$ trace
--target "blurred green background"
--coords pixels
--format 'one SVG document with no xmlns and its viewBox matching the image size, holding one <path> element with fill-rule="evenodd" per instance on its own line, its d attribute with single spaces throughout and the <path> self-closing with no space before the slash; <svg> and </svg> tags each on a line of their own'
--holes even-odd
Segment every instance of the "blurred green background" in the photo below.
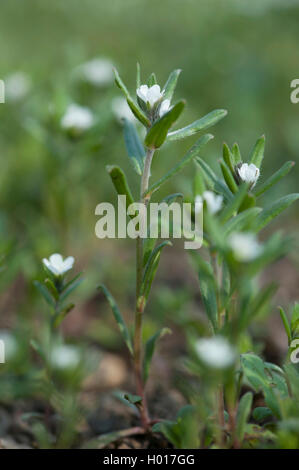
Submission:
<svg viewBox="0 0 299 470">
<path fill-rule="evenodd" d="M 140 62 L 144 81 L 153 70 L 162 86 L 171 71 L 177 67 L 183 70 L 176 92 L 176 98 L 187 98 L 187 109 L 179 124 L 183 126 L 216 108 L 226 108 L 229 115 L 211 131 L 216 137 L 203 152 L 203 156 L 215 167 L 224 140 L 230 145 L 238 141 L 244 161 L 260 134 L 266 134 L 266 156 L 261 178 L 265 178 L 287 160 L 296 160 L 299 147 L 299 106 L 290 103 L 290 81 L 298 77 L 298 37 L 299 1 L 277 0 L 104 0 L 38 0 L 2 0 L 0 8 L 0 34 L 1 80 L 17 72 L 25 73 L 31 85 L 26 97 L 0 104 L 0 152 L 1 158 L 0 185 L 0 238 L 2 252 L 9 251 L 1 278 L 1 327 L 13 326 L 17 317 L 19 322 L 36 317 L 44 306 L 32 286 L 32 280 L 42 276 L 41 259 L 55 252 L 76 256 L 76 268 L 85 270 L 86 282 L 80 287 L 78 308 L 72 316 L 77 327 L 69 326 L 70 333 L 81 332 L 83 314 L 89 321 L 89 332 L 107 342 L 109 328 L 102 323 L 94 330 L 94 323 L 98 324 L 95 288 L 100 280 L 104 280 L 130 312 L 134 291 L 134 250 L 131 241 L 97 240 L 94 234 L 96 219 L 93 211 L 99 202 L 117 200 L 104 166 L 110 163 L 119 164 L 128 172 L 133 190 L 137 193 L 137 180 L 128 162 L 122 136 L 122 130 L 111 109 L 112 99 L 120 94 L 113 82 L 99 88 L 85 87 L 76 81 L 74 70 L 83 63 L 97 57 L 111 60 L 132 92 L 135 87 L 136 61 Z M 182 248 L 167 255 L 162 265 L 162 279 L 170 274 L 170 279 L 158 288 L 152 309 L 160 319 L 165 304 L 171 315 L 175 309 L 185 320 L 188 309 L 194 314 L 193 307 L 188 305 L 189 279 L 181 265 L 181 259 L 188 257 Z M 59 124 L 67 104 L 73 102 L 90 107 L 96 116 L 96 125 L 92 132 L 77 139 L 67 137 Z M 153 179 L 159 177 L 180 158 L 191 145 L 190 141 L 170 144 L 156 155 L 153 167 Z M 188 168 L 165 192 L 173 190 L 191 194 L 193 168 Z M 279 195 L 298 190 L 298 167 L 277 188 Z M 295 210 L 287 213 L 286 226 L 298 227 Z M 169 294 L 173 286 L 177 292 L 175 298 Z M 105 309 L 102 316 L 109 316 Z"/>
</svg>

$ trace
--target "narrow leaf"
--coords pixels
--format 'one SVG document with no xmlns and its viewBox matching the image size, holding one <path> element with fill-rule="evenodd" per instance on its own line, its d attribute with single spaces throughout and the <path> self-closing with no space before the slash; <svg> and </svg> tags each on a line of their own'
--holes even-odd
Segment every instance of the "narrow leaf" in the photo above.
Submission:
<svg viewBox="0 0 299 470">
<path fill-rule="evenodd" d="M 124 119 L 124 136 L 126 148 L 128 154 L 133 167 L 137 174 L 142 175 L 143 171 L 145 155 L 145 151 L 136 129 L 134 124 L 127 119 Z"/>
<path fill-rule="evenodd" d="M 285 312 L 282 307 L 279 307 L 279 310 L 282 321 L 287 335 L 288 341 L 289 346 L 292 340 L 291 328 L 290 327 L 289 321 Z"/>
<path fill-rule="evenodd" d="M 222 119 L 227 115 L 227 110 L 218 109 L 220 110 L 215 110 L 187 126 L 185 127 L 169 133 L 168 136 L 168 140 L 172 141 L 182 139 L 190 136 L 196 133 L 207 129 L 214 125 Z"/>
<path fill-rule="evenodd" d="M 168 99 L 171 101 L 174 91 L 175 90 L 178 78 L 181 72 L 181 70 L 179 69 L 172 71 L 163 89 L 164 93 L 164 99 Z"/>
<path fill-rule="evenodd" d="M 149 120 L 146 116 L 139 108 L 135 103 L 125 85 L 121 79 L 116 69 L 114 69 L 115 76 L 115 80 L 118 87 L 121 89 L 125 96 L 127 100 L 127 102 L 131 110 L 135 116 L 144 126 L 149 127 L 150 127 L 151 124 Z"/>
<path fill-rule="evenodd" d="M 185 104 L 183 100 L 175 104 L 170 110 L 157 120 L 155 121 L 153 125 L 149 130 L 146 136 L 145 140 L 145 144 L 148 148 L 155 149 L 159 148 L 164 142 L 166 140 L 167 134 L 170 128 L 175 122 L 183 111 Z"/>
<path fill-rule="evenodd" d="M 223 195 L 223 196 L 227 201 L 231 201 L 232 199 L 232 195 L 231 193 L 223 182 L 218 178 L 217 177 L 213 171 L 207 163 L 199 157 L 197 157 L 195 161 L 200 166 L 203 171 L 207 184 L 211 190 Z"/>
<path fill-rule="evenodd" d="M 232 193 L 236 193 L 238 191 L 238 187 L 236 182 L 230 170 L 224 161 L 220 161 L 220 165 L 223 176 L 226 183 Z"/>
<path fill-rule="evenodd" d="M 249 161 L 255 165 L 259 168 L 261 167 L 262 161 L 264 157 L 265 137 L 264 135 L 257 140 L 255 145 L 250 156 Z"/>
<path fill-rule="evenodd" d="M 236 213 L 237 213 L 246 195 L 248 188 L 247 184 L 242 184 L 237 190 L 237 191 L 232 200 L 226 207 L 221 214 L 220 219 L 221 222 L 223 223 L 227 221 Z"/>
<path fill-rule="evenodd" d="M 223 145 L 223 159 L 226 164 L 230 170 L 233 175 L 234 173 L 234 159 L 232 154 L 227 144 L 225 142 Z"/>
<path fill-rule="evenodd" d="M 206 134 L 200 138 L 189 151 L 182 160 L 165 175 L 150 187 L 146 195 L 151 195 L 155 191 L 160 188 L 160 186 L 166 182 L 171 178 L 181 171 L 186 165 L 196 157 L 197 157 L 203 146 L 207 144 L 213 137 L 211 134 Z"/>
<path fill-rule="evenodd" d="M 257 197 L 264 193 L 265 192 L 274 185 L 281 179 L 288 174 L 295 164 L 295 162 L 291 161 L 287 161 L 281 168 L 265 181 L 262 185 L 258 187 L 255 193 Z"/>
<path fill-rule="evenodd" d="M 251 208 L 244 211 L 232 218 L 225 224 L 224 229 L 224 235 L 228 235 L 234 231 L 241 231 L 245 229 L 250 223 L 251 221 L 255 220 L 256 216 L 260 213 L 262 209 L 258 207 L 254 207 L 256 208 Z"/>
<path fill-rule="evenodd" d="M 121 168 L 115 165 L 107 165 L 106 169 L 110 176 L 113 184 L 116 190 L 119 195 L 125 195 L 126 197 L 126 208 L 127 210 L 128 206 L 134 202 L 132 194 L 128 185 L 127 180 L 124 173 L 121 169 Z"/>
<path fill-rule="evenodd" d="M 272 205 L 264 209 L 258 216 L 256 220 L 256 226 L 255 231 L 258 232 L 262 229 L 283 211 L 299 198 L 299 193 L 295 193 L 283 197 L 274 202 Z"/>
<path fill-rule="evenodd" d="M 131 340 L 129 332 L 119 309 L 114 298 L 106 287 L 102 284 L 97 289 L 102 290 L 109 303 L 121 333 L 126 344 L 131 354 L 133 355 L 133 349 Z"/>
<path fill-rule="evenodd" d="M 38 281 L 34 281 L 34 284 L 35 286 L 50 306 L 55 307 L 55 302 L 51 295 L 46 286 L 42 284 Z"/>
<path fill-rule="evenodd" d="M 253 394 L 250 392 L 248 392 L 244 395 L 243 395 L 240 401 L 237 414 L 237 423 L 236 430 L 239 441 L 242 442 L 244 438 L 245 428 L 245 427 L 250 415 L 253 397 Z"/>
<path fill-rule="evenodd" d="M 234 160 L 234 164 L 236 165 L 241 162 L 242 162 L 242 159 L 239 147 L 237 143 L 234 143 L 232 149 L 232 155 Z"/>
<path fill-rule="evenodd" d="M 172 333 L 170 332 L 172 331 L 168 328 L 163 328 L 156 333 L 146 342 L 143 366 L 143 379 L 145 384 L 147 380 L 149 373 L 151 363 L 157 341 L 163 337 L 164 335 Z"/>
</svg>

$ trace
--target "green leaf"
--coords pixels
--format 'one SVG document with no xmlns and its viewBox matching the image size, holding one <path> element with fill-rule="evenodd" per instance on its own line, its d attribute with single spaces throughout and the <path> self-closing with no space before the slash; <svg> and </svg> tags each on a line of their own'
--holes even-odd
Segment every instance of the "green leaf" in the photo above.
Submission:
<svg viewBox="0 0 299 470">
<path fill-rule="evenodd" d="M 127 102 L 131 110 L 135 116 L 144 126 L 149 127 L 150 127 L 151 123 L 147 117 L 139 108 L 135 103 L 125 85 L 121 79 L 116 69 L 114 69 L 115 76 L 115 80 L 117 85 L 121 90 L 124 94 L 127 100 Z"/>
<path fill-rule="evenodd" d="M 153 280 L 155 276 L 158 266 L 162 249 L 167 246 L 172 246 L 172 243 L 169 241 L 164 241 L 155 248 L 150 255 L 145 268 L 141 287 L 140 292 L 140 297 L 139 301 L 145 304 L 148 298 Z"/>
<path fill-rule="evenodd" d="M 226 183 L 232 193 L 236 193 L 238 190 L 238 186 L 230 170 L 224 161 L 220 161 L 220 165 L 223 176 Z"/>
<path fill-rule="evenodd" d="M 196 410 L 192 405 L 186 405 L 177 413 L 176 421 L 163 421 L 156 424 L 152 427 L 153 432 L 160 432 L 172 443 L 175 448 L 182 449 L 194 449 L 198 448 L 200 444 L 199 439 L 198 418 Z"/>
<path fill-rule="evenodd" d="M 299 303 L 296 302 L 292 311 L 291 322 L 292 339 L 293 338 L 295 338 L 299 337 Z"/>
<path fill-rule="evenodd" d="M 169 133 L 168 136 L 168 140 L 171 141 L 182 139 L 190 136 L 196 133 L 207 129 L 214 125 L 227 115 L 227 110 L 218 109 L 220 110 L 215 110 L 187 126 Z"/>
<path fill-rule="evenodd" d="M 226 207 L 222 212 L 220 216 L 220 222 L 223 223 L 229 220 L 233 215 L 237 213 L 247 193 L 248 188 L 247 184 L 242 184 L 237 190 L 237 191 L 232 200 Z"/>
<path fill-rule="evenodd" d="M 149 339 L 146 343 L 145 348 L 144 358 L 143 365 L 143 379 L 145 384 L 148 378 L 150 367 L 152 359 L 155 349 L 157 341 L 163 337 L 164 335 L 172 333 L 170 332 L 172 331 L 168 328 L 162 328 L 156 333 L 151 337 Z"/>
<path fill-rule="evenodd" d="M 234 165 L 236 165 L 241 162 L 242 162 L 242 159 L 239 147 L 237 143 L 234 143 L 232 149 L 232 154 L 234 162 Z"/>
<path fill-rule="evenodd" d="M 227 144 L 225 142 L 223 145 L 223 159 L 226 164 L 230 170 L 232 174 L 233 175 L 235 171 L 234 168 L 234 159 L 232 154 Z"/>
<path fill-rule="evenodd" d="M 261 230 L 283 211 L 299 198 L 299 193 L 295 193 L 283 197 L 276 201 L 271 205 L 263 210 L 258 216 L 256 220 L 256 224 L 255 231 L 258 232 Z"/>
<path fill-rule="evenodd" d="M 123 398 L 133 405 L 135 405 L 141 403 L 142 399 L 142 397 L 138 395 L 134 395 L 130 393 L 125 393 Z"/>
<path fill-rule="evenodd" d="M 175 90 L 178 78 L 182 70 L 178 69 L 176 70 L 175 70 L 170 74 L 166 83 L 164 86 L 163 91 L 164 92 L 163 99 L 168 99 L 171 101 L 174 91 Z"/>
<path fill-rule="evenodd" d="M 204 174 L 205 179 L 207 183 L 207 184 L 211 190 L 222 195 L 227 201 L 231 201 L 232 199 L 232 195 L 231 193 L 225 184 L 218 178 L 217 177 L 213 171 L 207 163 L 199 157 L 197 157 L 195 161 L 201 168 Z"/>
<path fill-rule="evenodd" d="M 46 361 L 46 355 L 40 343 L 33 339 L 31 339 L 30 342 L 31 347 L 32 347 L 37 354 L 44 360 L 42 361 Z"/>
<path fill-rule="evenodd" d="M 198 169 L 196 169 L 193 181 L 193 195 L 195 199 L 197 195 L 202 195 L 206 188 L 205 189 L 205 184 L 203 176 L 202 171 L 198 171 Z"/>
<path fill-rule="evenodd" d="M 288 161 L 276 172 L 270 177 L 261 185 L 259 186 L 255 192 L 255 195 L 258 197 L 269 189 L 274 185 L 279 182 L 279 180 L 286 176 L 296 163 L 292 161 Z"/>
<path fill-rule="evenodd" d="M 279 311 L 280 313 L 281 319 L 283 323 L 288 340 L 288 341 L 289 346 L 292 340 L 291 328 L 290 327 L 289 321 L 285 312 L 282 307 L 279 307 Z"/>
<path fill-rule="evenodd" d="M 244 438 L 245 427 L 250 415 L 253 397 L 253 395 L 251 392 L 248 392 L 244 395 L 243 395 L 239 403 L 237 415 L 237 420 L 236 431 L 239 441 L 242 442 Z"/>
<path fill-rule="evenodd" d="M 128 185 L 126 177 L 124 173 L 121 169 L 121 168 L 115 165 L 107 165 L 106 169 L 110 176 L 117 193 L 120 195 L 125 195 L 126 197 L 126 209 L 128 209 L 129 205 L 133 203 L 134 202 L 132 194 Z"/>
<path fill-rule="evenodd" d="M 137 174 L 142 175 L 144 166 L 145 151 L 138 134 L 134 124 L 127 119 L 124 119 L 124 136 L 126 148 L 131 162 L 133 167 Z"/>
<path fill-rule="evenodd" d="M 63 293 L 60 297 L 60 301 L 62 302 L 81 284 L 84 279 L 82 278 L 80 278 L 73 282 Z"/>
<path fill-rule="evenodd" d="M 137 67 L 136 76 L 136 89 L 138 89 L 141 85 L 141 74 L 140 65 L 137 61 L 137 64 L 136 69 Z"/>
<path fill-rule="evenodd" d="M 191 161 L 196 157 L 203 147 L 205 145 L 214 137 L 210 134 L 206 134 L 200 138 L 193 146 L 180 162 L 176 165 L 165 175 L 150 187 L 146 194 L 146 196 L 150 195 L 159 188 L 166 182 L 171 178 L 177 174 Z"/>
<path fill-rule="evenodd" d="M 253 411 L 253 417 L 256 421 L 260 422 L 265 420 L 271 417 L 273 417 L 273 414 L 271 410 L 267 407 L 256 407 Z"/>
<path fill-rule="evenodd" d="M 34 281 L 34 284 L 35 286 L 50 306 L 55 307 L 55 302 L 46 286 L 42 284 L 38 281 Z"/>
<path fill-rule="evenodd" d="M 131 354 L 133 355 L 133 348 L 131 338 L 128 330 L 121 313 L 118 307 L 114 298 L 106 287 L 102 284 L 97 289 L 102 290 L 109 303 L 121 333 L 126 344 Z"/>
<path fill-rule="evenodd" d="M 152 72 L 147 81 L 147 83 L 148 87 L 152 87 L 153 85 L 157 84 L 157 80 L 155 74 L 153 73 Z"/>
<path fill-rule="evenodd" d="M 264 157 L 265 137 L 263 134 L 256 142 L 249 159 L 249 162 L 254 164 L 255 165 L 259 168 L 261 167 L 262 161 Z"/>
<path fill-rule="evenodd" d="M 241 231 L 245 229 L 251 222 L 255 220 L 256 216 L 262 211 L 262 209 L 258 207 L 253 207 L 255 208 L 250 208 L 240 213 L 234 217 L 232 218 L 227 222 L 226 223 L 224 227 L 224 234 L 227 235 L 233 232 L 234 231 Z"/>
<path fill-rule="evenodd" d="M 206 260 L 201 259 L 200 261 L 202 265 L 199 269 L 198 274 L 200 291 L 204 305 L 207 316 L 211 323 L 214 331 L 217 331 L 218 311 L 217 305 L 216 288 L 212 268 L 210 264 L 205 261 Z"/>
<path fill-rule="evenodd" d="M 61 323 L 67 315 L 75 307 L 74 303 L 70 304 L 62 310 L 56 315 L 54 320 L 53 323 L 54 328 L 57 328 Z"/>
<path fill-rule="evenodd" d="M 158 119 L 154 123 L 147 133 L 145 140 L 145 144 L 148 148 L 155 149 L 159 148 L 164 142 L 166 140 L 167 134 L 170 128 L 175 122 L 181 114 L 183 110 L 186 102 L 182 100 L 177 103 L 167 112 Z"/>
</svg>

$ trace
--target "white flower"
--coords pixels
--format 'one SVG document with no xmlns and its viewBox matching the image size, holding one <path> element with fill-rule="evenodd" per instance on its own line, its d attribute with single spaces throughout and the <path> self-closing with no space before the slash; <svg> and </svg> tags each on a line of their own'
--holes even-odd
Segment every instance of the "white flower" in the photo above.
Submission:
<svg viewBox="0 0 299 470">
<path fill-rule="evenodd" d="M 128 105 L 126 99 L 122 97 L 118 96 L 118 97 L 113 98 L 112 103 L 111 105 L 113 114 L 114 114 L 118 121 L 122 121 L 122 119 L 126 119 L 132 122 L 136 121 L 135 120 L 135 117 Z"/>
<path fill-rule="evenodd" d="M 162 117 L 165 113 L 169 111 L 170 107 L 170 100 L 168 99 L 164 99 L 166 100 L 163 100 L 160 106 L 159 111 L 159 116 Z"/>
<path fill-rule="evenodd" d="M 243 163 L 239 169 L 238 167 L 238 173 L 242 181 L 252 184 L 252 188 L 255 185 L 259 177 L 260 173 L 260 171 L 258 167 L 257 167 L 252 163 L 248 165 L 247 163 Z"/>
<path fill-rule="evenodd" d="M 71 369 L 75 369 L 80 363 L 80 354 L 78 348 L 72 345 L 61 345 L 54 348 L 51 353 L 50 357 L 50 361 L 53 367 L 60 370 Z"/>
<path fill-rule="evenodd" d="M 231 234 L 229 238 L 229 244 L 233 251 L 234 255 L 237 260 L 247 262 L 245 261 L 250 261 L 254 259 L 260 255 L 262 251 L 262 247 L 259 243 L 254 234 L 250 233 L 240 233 L 236 232 Z"/>
<path fill-rule="evenodd" d="M 108 85 L 112 83 L 114 79 L 113 66 L 112 62 L 110 60 L 101 58 L 95 58 L 78 67 L 78 70 L 82 78 L 87 82 L 95 86 L 99 87 Z"/>
<path fill-rule="evenodd" d="M 74 262 L 74 257 L 70 256 L 63 260 L 63 257 L 59 254 L 55 253 L 55 254 L 50 255 L 49 260 L 44 258 L 43 260 L 42 260 L 47 269 L 51 271 L 54 275 L 62 275 L 71 269 L 72 269 Z"/>
<path fill-rule="evenodd" d="M 61 120 L 61 126 L 65 129 L 70 130 L 83 131 L 89 129 L 93 125 L 94 119 L 92 112 L 88 108 L 80 106 L 76 104 L 70 104 L 67 109 Z"/>
<path fill-rule="evenodd" d="M 4 345 L 5 353 L 5 360 L 6 362 L 11 359 L 17 354 L 18 350 L 18 344 L 16 338 L 10 331 L 6 330 L 0 330 L 0 340 L 3 341 Z"/>
<path fill-rule="evenodd" d="M 201 339 L 197 341 L 195 345 L 195 349 L 200 359 L 205 365 L 215 369 L 223 369 L 233 365 L 236 358 L 236 354 L 234 349 L 228 341 L 224 337 L 218 336 L 213 336 L 215 337 Z"/>
<path fill-rule="evenodd" d="M 217 195 L 213 192 L 208 190 L 204 191 L 202 196 L 196 196 L 195 203 L 203 203 L 203 201 L 206 201 L 208 210 L 211 214 L 215 214 L 216 213 L 221 209 L 223 201 L 223 197 L 221 195 Z"/>
<path fill-rule="evenodd" d="M 146 85 L 141 85 L 137 90 L 137 94 L 140 99 L 146 103 L 149 103 L 150 107 L 152 108 L 158 101 L 162 99 L 163 95 L 163 91 L 161 93 L 160 86 L 156 84 L 150 87 Z"/>
<path fill-rule="evenodd" d="M 29 92 L 32 86 L 30 77 L 22 72 L 17 72 L 10 75 L 4 80 L 5 86 L 5 97 L 8 101 L 15 102 L 22 100 Z"/>
</svg>

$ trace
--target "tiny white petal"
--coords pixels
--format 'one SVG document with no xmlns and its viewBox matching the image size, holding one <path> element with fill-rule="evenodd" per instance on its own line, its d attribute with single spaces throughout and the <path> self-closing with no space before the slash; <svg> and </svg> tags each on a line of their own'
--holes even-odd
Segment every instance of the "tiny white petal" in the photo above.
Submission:
<svg viewBox="0 0 299 470">
<path fill-rule="evenodd" d="M 239 169 L 238 167 L 238 173 L 242 181 L 252 184 L 252 188 L 255 185 L 259 177 L 260 173 L 260 171 L 258 167 L 256 167 L 252 162 L 249 166 L 247 163 L 243 163 Z"/>
<path fill-rule="evenodd" d="M 163 92 L 161 92 L 160 86 L 156 84 L 150 87 L 146 85 L 141 85 L 136 91 L 139 98 L 146 103 L 149 103 L 150 107 L 153 107 L 163 96 Z"/>
<path fill-rule="evenodd" d="M 169 111 L 170 107 L 170 100 L 168 99 L 164 99 L 166 100 L 163 100 L 161 104 L 159 110 L 159 114 L 161 118 L 165 113 Z"/>
<path fill-rule="evenodd" d="M 241 233 L 235 232 L 230 235 L 229 239 L 229 243 L 232 250 L 236 259 L 240 261 L 247 262 L 253 260 L 259 256 L 262 251 L 262 247 L 258 241 L 255 235 L 251 233 Z"/>
<path fill-rule="evenodd" d="M 45 257 L 42 261 L 47 268 L 48 269 L 55 275 L 62 275 L 71 269 L 72 269 L 75 259 L 71 256 L 63 260 L 63 258 L 60 254 L 56 253 L 50 256 L 48 261 Z"/>
<path fill-rule="evenodd" d="M 0 340 L 4 342 L 4 346 L 5 350 L 4 349 L 5 356 L 5 360 L 6 362 L 10 360 L 11 359 L 18 353 L 19 347 L 17 340 L 15 336 L 11 331 L 4 329 L 0 331 Z"/>
<path fill-rule="evenodd" d="M 200 360 L 207 366 L 216 369 L 224 369 L 234 364 L 236 358 L 236 354 L 235 350 L 231 344 L 229 343 L 227 339 L 221 336 L 215 336 L 210 338 L 204 338 L 197 341 L 195 345 L 195 349 L 197 353 Z"/>
<path fill-rule="evenodd" d="M 220 195 L 218 195 L 211 191 L 208 190 L 203 192 L 203 199 L 207 202 L 207 207 L 210 213 L 213 214 L 217 213 L 221 209 L 223 201 L 223 197 Z"/>
</svg>

